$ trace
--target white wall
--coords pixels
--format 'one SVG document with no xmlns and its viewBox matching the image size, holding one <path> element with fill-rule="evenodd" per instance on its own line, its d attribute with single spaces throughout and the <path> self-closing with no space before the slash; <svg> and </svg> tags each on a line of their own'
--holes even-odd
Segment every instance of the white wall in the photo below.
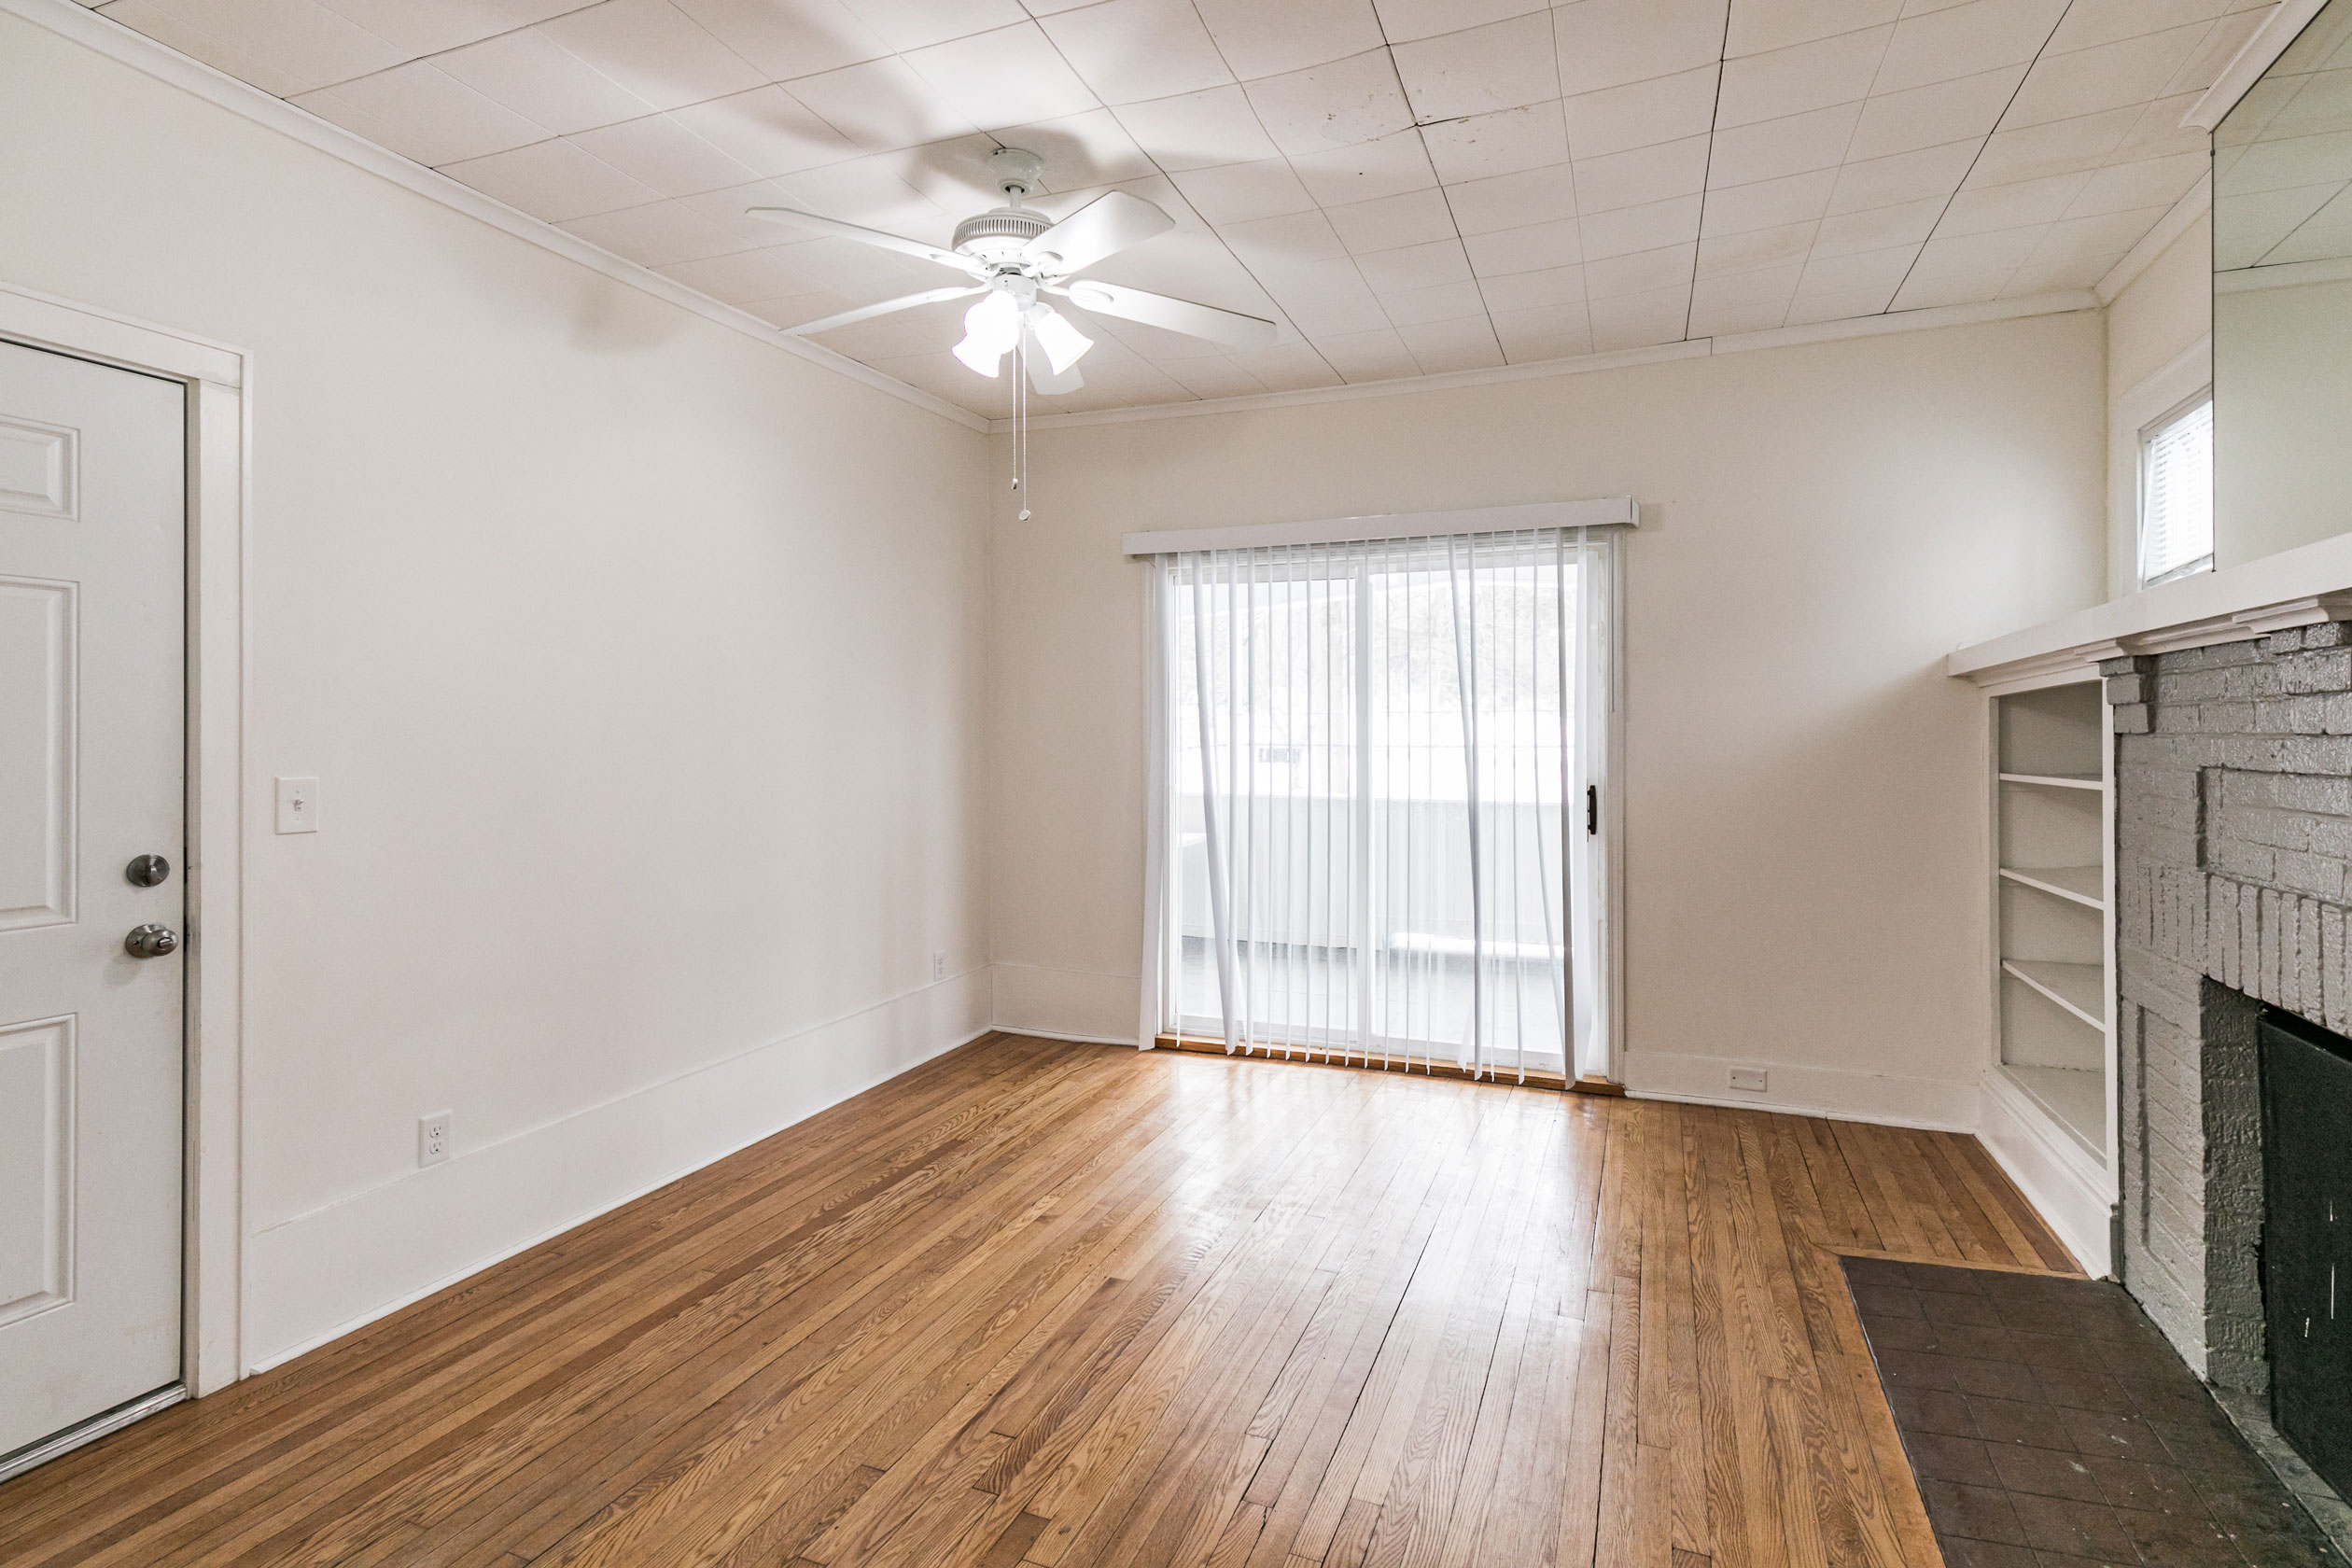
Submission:
<svg viewBox="0 0 2352 1568">
<path fill-rule="evenodd" d="M 604 278 L 8 17 L 0 21 L 0 278 L 254 350 L 245 1107 L 248 1360 L 266 1361 L 948 1046 L 987 1021 L 979 793 L 985 437 Z M 321 776 L 323 832 L 301 838 L 268 832 L 272 775 Z M 415 1169 L 417 1116 L 454 1108 L 457 1159 Z M 934 949 L 955 980 L 931 985 Z"/>
<path fill-rule="evenodd" d="M 1989 1033 L 1982 693 L 1940 673 L 1951 649 L 2097 601 L 2102 580 L 2103 319 L 2082 313 L 1466 388 L 1201 416 L 1055 428 L 1033 434 L 1031 521 L 1014 522 L 1000 476 L 991 529 L 991 931 L 1002 1024 L 1132 1039 L 1137 1013 L 1143 803 L 1140 567 L 1119 554 L 1122 531 L 1438 509 L 1631 493 L 1645 504 L 1627 558 L 1628 1079 L 1638 1087 L 1724 1097 L 1727 1061 L 1771 1063 L 1776 1102 L 1970 1124 Z"/>
<path fill-rule="evenodd" d="M 2107 597 L 2119 597 L 2137 591 L 2137 538 L 2138 431 L 2212 383 L 2212 218 L 2210 212 L 2193 221 L 2115 298 L 2108 308 L 2107 394 L 2109 433 Z"/>
<path fill-rule="evenodd" d="M 2352 280 L 2224 291 L 2214 301 L 2216 565 L 2225 567 L 2352 531 L 2352 499 L 2345 496 L 2345 443 L 2352 423 L 2352 377 L 2344 372 L 2352 352 Z M 2224 274 L 2223 282 L 2244 282 L 2247 273 Z"/>
</svg>

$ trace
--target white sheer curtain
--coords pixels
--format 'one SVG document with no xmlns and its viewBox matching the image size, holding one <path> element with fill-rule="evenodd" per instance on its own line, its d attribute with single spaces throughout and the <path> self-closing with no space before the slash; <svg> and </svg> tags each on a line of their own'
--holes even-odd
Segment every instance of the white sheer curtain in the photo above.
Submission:
<svg viewBox="0 0 2352 1568">
<path fill-rule="evenodd" d="M 1589 895 L 1600 861 L 1587 832 L 1587 797 L 1609 707 L 1604 664 L 1592 651 L 1605 613 L 1603 552 L 1580 530 L 1552 530 L 1190 553 L 1155 558 L 1153 587 L 1156 676 L 1152 945 L 1158 1001 L 1145 1021 L 1165 1032 L 1224 1040 L 1226 1049 L 1411 1065 L 1447 1062 L 1483 1075 L 1603 1069 L 1606 978 L 1592 959 L 1606 901 Z"/>
</svg>

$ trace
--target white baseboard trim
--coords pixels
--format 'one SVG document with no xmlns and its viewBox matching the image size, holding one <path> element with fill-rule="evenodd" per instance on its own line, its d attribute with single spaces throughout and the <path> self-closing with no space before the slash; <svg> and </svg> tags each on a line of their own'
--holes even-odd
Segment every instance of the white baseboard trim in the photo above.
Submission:
<svg viewBox="0 0 2352 1568">
<path fill-rule="evenodd" d="M 2109 1205 L 2105 1173 L 2018 1088 L 1997 1071 L 1987 1071 L 1983 1085 L 1979 1140 L 2087 1273 L 2100 1279 L 2112 1272 Z"/>
<path fill-rule="evenodd" d="M 1112 974 L 998 960 L 994 965 L 995 1025 L 1007 1031 L 1076 1041 L 1134 1044 L 1141 1008 L 1140 978 L 1133 973 Z"/>
<path fill-rule="evenodd" d="M 1626 1052 L 1622 1066 L 1623 1079 L 1631 1097 L 1766 1111 L 1944 1131 L 1971 1132 L 1978 1130 L 1980 1093 L 1976 1085 L 1963 1082 L 1802 1066 L 1769 1061 L 1632 1049 Z M 1727 1075 L 1732 1068 L 1756 1068 L 1770 1073 L 1771 1091 L 1754 1094 L 1729 1091 Z"/>
<path fill-rule="evenodd" d="M 1116 1046 L 1131 1049 L 1138 1049 L 1138 1043 L 1132 1036 L 1117 1037 L 1019 1027 L 1000 1023 L 995 1026 L 997 1032 L 1071 1043 Z"/>
<path fill-rule="evenodd" d="M 245 1241 L 245 1376 L 283 1364 L 993 1030 L 991 973 L 986 966 L 483 1147 L 261 1230 Z"/>
</svg>

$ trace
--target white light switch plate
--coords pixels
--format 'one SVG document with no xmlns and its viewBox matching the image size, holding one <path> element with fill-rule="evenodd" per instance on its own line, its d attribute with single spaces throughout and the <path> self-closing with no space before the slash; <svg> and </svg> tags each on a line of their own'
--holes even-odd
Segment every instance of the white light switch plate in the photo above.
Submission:
<svg viewBox="0 0 2352 1568">
<path fill-rule="evenodd" d="M 319 780 L 315 777 L 281 777 L 276 778 L 275 832 L 282 834 L 318 832 L 318 808 Z"/>
</svg>

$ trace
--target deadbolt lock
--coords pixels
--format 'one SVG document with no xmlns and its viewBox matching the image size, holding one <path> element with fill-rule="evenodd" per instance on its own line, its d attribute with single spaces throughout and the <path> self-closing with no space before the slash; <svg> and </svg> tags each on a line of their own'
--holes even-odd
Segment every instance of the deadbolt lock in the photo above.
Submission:
<svg viewBox="0 0 2352 1568">
<path fill-rule="evenodd" d="M 133 858 L 125 868 L 125 878 L 133 885 L 144 888 L 154 887 L 168 879 L 172 869 L 169 861 L 161 855 L 144 854 Z"/>
</svg>

